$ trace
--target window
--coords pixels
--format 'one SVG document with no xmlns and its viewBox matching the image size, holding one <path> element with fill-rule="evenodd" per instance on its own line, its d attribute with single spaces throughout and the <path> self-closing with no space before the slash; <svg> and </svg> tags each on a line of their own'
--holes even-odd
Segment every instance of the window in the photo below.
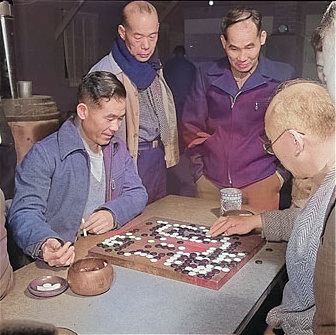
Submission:
<svg viewBox="0 0 336 335">
<path fill-rule="evenodd" d="M 83 75 L 87 73 L 90 67 L 97 59 L 96 53 L 97 47 L 97 36 L 98 14 L 87 13 L 81 12 L 77 12 L 73 17 L 63 33 L 64 54 L 65 64 L 65 75 L 68 80 L 71 87 L 76 87 L 78 86 Z M 63 18 L 67 16 L 68 12 L 64 10 L 63 14 Z"/>
</svg>

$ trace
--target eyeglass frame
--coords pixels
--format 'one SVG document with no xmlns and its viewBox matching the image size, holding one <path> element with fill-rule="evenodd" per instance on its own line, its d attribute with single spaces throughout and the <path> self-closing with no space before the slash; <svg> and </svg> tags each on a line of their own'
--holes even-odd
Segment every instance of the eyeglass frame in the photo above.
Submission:
<svg viewBox="0 0 336 335">
<path fill-rule="evenodd" d="M 276 141 L 278 141 L 282 135 L 286 132 L 292 130 L 290 129 L 285 129 L 273 142 L 268 138 L 266 134 L 259 136 L 259 138 L 263 143 L 263 148 L 265 151 L 267 153 L 274 156 L 275 154 L 272 147 Z M 305 135 L 304 133 L 296 131 L 298 134 Z"/>
</svg>

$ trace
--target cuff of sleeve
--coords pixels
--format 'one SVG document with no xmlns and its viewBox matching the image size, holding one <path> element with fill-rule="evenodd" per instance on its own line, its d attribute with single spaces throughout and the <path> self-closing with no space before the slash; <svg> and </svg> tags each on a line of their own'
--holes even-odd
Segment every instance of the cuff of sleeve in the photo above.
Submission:
<svg viewBox="0 0 336 335">
<path fill-rule="evenodd" d="M 35 259 L 39 259 L 43 260 L 43 255 L 42 250 L 41 248 L 43 244 L 46 240 L 42 241 L 30 246 L 27 249 L 29 253 L 29 248 L 31 251 L 31 256 Z"/>
<path fill-rule="evenodd" d="M 49 237 L 49 238 L 42 241 L 34 244 L 28 247 L 27 249 L 28 251 L 34 259 L 37 259 L 44 260 L 43 257 L 43 253 L 41 248 L 44 243 L 50 238 L 53 238 L 59 241 L 61 244 L 62 246 L 64 243 L 65 242 L 61 239 L 57 237 Z M 31 250 L 31 254 L 29 251 L 29 250 Z"/>
<path fill-rule="evenodd" d="M 113 222 L 113 228 L 112 226 L 111 231 L 120 227 L 120 226 L 117 221 L 116 218 L 116 217 L 115 213 L 108 208 L 106 207 L 101 207 L 97 209 L 96 208 L 95 212 L 102 210 L 106 210 L 106 211 L 110 212 L 111 216 L 112 214 Z"/>
</svg>

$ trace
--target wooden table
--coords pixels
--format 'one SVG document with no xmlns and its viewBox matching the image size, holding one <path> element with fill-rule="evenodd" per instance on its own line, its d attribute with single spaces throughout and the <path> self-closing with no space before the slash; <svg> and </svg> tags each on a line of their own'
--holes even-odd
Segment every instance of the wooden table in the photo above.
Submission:
<svg viewBox="0 0 336 335">
<path fill-rule="evenodd" d="M 218 291 L 152 275 L 120 267 L 114 266 L 115 277 L 110 290 L 102 295 L 90 297 L 76 295 L 70 289 L 58 296 L 44 299 L 32 296 L 26 289 L 30 281 L 41 275 L 52 274 L 67 278 L 67 268 L 51 268 L 41 262 L 32 263 L 14 272 L 15 287 L 0 303 L 1 315 L 3 319 L 26 319 L 51 323 L 59 327 L 66 327 L 80 334 L 185 334 L 238 334 L 244 329 L 277 281 L 284 265 L 286 243 L 268 243 Z M 139 222 L 154 216 L 211 226 L 219 215 L 219 204 L 214 201 L 170 195 L 146 207 L 143 213 L 134 220 Z M 104 239 L 103 235 L 91 235 L 76 241 L 76 259 L 85 257 L 89 249 Z"/>
</svg>

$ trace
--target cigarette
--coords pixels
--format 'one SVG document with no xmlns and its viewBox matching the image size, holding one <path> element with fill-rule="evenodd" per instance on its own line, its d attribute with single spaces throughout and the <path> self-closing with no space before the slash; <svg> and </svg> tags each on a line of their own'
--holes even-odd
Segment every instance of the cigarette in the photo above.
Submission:
<svg viewBox="0 0 336 335">
<path fill-rule="evenodd" d="M 85 220 L 86 219 L 82 218 L 83 232 L 84 237 L 88 236 L 87 235 L 87 232 L 85 227 L 84 229 L 85 221 Z"/>
</svg>

